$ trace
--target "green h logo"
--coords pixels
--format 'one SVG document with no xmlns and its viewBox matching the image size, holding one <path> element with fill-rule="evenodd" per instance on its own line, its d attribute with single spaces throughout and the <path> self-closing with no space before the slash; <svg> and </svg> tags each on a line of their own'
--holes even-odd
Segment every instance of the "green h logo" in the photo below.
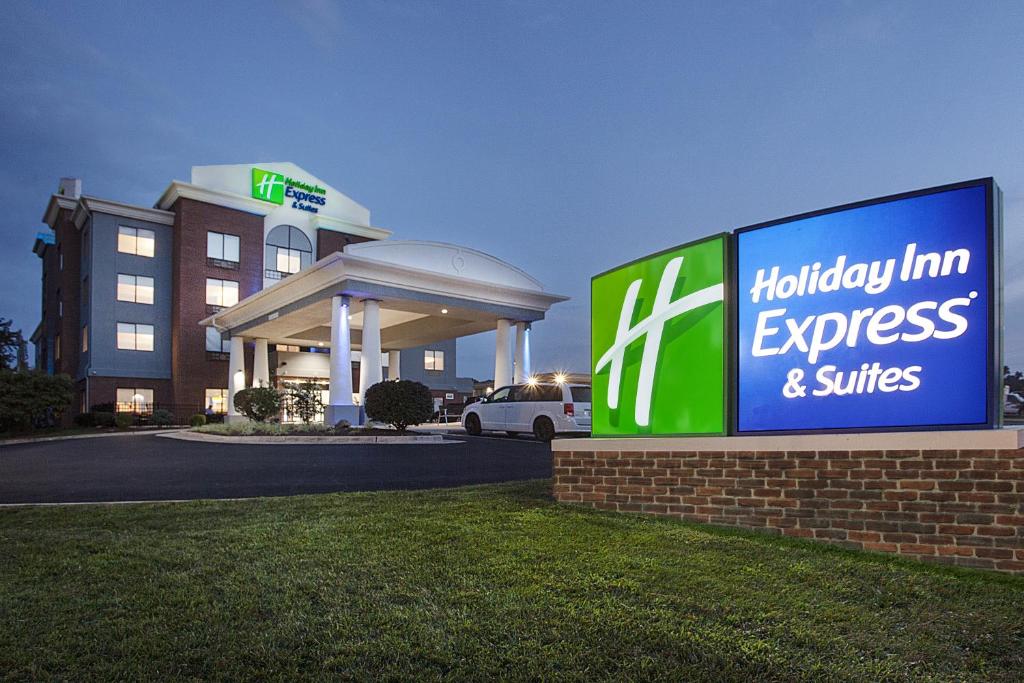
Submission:
<svg viewBox="0 0 1024 683">
<path fill-rule="evenodd" d="M 285 183 L 285 179 L 284 175 L 253 167 L 252 172 L 252 197 L 277 204 L 283 204 L 284 200 Z"/>
<path fill-rule="evenodd" d="M 592 285 L 593 434 L 598 435 L 665 434 L 720 434 L 725 432 L 725 338 L 726 322 L 724 302 L 725 236 L 719 236 L 656 254 L 593 278 Z"/>
</svg>

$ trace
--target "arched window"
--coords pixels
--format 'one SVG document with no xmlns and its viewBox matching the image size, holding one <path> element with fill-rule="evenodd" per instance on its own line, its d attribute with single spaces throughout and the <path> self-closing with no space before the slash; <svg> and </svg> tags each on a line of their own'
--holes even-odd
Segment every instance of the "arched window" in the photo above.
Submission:
<svg viewBox="0 0 1024 683">
<path fill-rule="evenodd" d="M 265 273 L 266 277 L 278 279 L 285 276 L 299 271 L 312 263 L 312 246 L 306 235 L 299 229 L 293 226 L 285 225 L 279 225 L 272 229 L 267 236 L 265 248 Z"/>
</svg>

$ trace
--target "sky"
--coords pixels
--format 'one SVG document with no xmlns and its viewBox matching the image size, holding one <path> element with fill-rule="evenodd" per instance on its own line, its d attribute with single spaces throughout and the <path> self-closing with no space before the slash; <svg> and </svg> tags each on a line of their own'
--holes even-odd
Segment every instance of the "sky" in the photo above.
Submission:
<svg viewBox="0 0 1024 683">
<path fill-rule="evenodd" d="M 151 206 L 172 179 L 188 180 L 191 165 L 291 160 L 371 209 L 373 224 L 393 230 L 395 238 L 439 240 L 475 247 L 519 266 L 571 301 L 556 305 L 532 332 L 534 370 L 589 369 L 589 277 L 650 252 L 721 231 L 842 203 L 991 175 L 1005 191 L 1005 359 L 1012 367 L 1024 367 L 1024 2 L 561 2 L 557 0 L 285 2 L 8 2 L 0 39 L 0 248 L 0 314 L 29 335 L 39 320 L 40 260 L 30 251 L 49 197 L 61 176 L 81 176 L 86 194 Z M 459 341 L 459 375 L 486 378 L 493 375 L 494 335 L 489 333 Z"/>
</svg>

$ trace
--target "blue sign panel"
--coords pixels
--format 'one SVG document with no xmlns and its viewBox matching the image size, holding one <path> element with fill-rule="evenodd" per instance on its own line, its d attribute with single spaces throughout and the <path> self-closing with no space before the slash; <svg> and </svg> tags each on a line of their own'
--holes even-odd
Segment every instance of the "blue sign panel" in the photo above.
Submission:
<svg viewBox="0 0 1024 683">
<path fill-rule="evenodd" d="M 736 426 L 738 432 L 788 431 L 990 425 L 993 418 L 993 289 L 991 183 L 979 181 L 798 217 L 738 231 L 735 291 L 738 348 Z"/>
</svg>

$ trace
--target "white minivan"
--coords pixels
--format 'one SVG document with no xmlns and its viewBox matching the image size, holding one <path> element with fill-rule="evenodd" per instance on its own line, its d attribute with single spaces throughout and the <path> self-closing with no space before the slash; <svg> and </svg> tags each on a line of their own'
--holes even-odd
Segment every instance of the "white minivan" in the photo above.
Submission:
<svg viewBox="0 0 1024 683">
<path fill-rule="evenodd" d="M 479 402 L 467 406 L 462 415 L 462 424 L 468 434 L 477 436 L 482 430 L 504 431 L 513 436 L 522 433 L 533 433 L 539 440 L 549 441 L 558 433 L 589 433 L 591 426 L 591 386 L 578 384 L 529 382 L 529 383 L 500 387 Z"/>
</svg>

